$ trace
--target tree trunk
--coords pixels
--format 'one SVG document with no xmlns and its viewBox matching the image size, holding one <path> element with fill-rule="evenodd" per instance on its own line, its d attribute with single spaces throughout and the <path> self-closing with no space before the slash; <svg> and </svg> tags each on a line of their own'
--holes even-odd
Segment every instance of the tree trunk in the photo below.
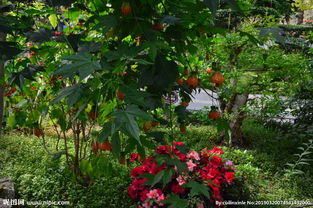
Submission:
<svg viewBox="0 0 313 208">
<path fill-rule="evenodd" d="M 248 94 L 236 94 L 235 97 L 234 101 L 232 105 L 231 113 L 234 115 L 234 120 L 233 118 L 230 122 L 230 145 L 233 146 L 237 145 L 238 146 L 245 145 L 246 143 L 244 139 L 243 134 L 241 128 L 243 122 L 245 117 L 245 113 L 240 109 L 245 106 L 246 106 L 248 99 Z"/>
<path fill-rule="evenodd" d="M 4 74 L 5 74 L 4 63 L 6 61 L 2 60 L 2 57 L 0 57 L 0 136 L 2 135 L 3 125 L 4 107 L 4 97 L 3 95 L 5 87 L 5 83 Z M 5 41 L 6 39 L 6 34 L 2 33 L 0 33 L 0 41 Z M 1 2 L 0 0 L 0 4 L 1 6 Z"/>
<path fill-rule="evenodd" d="M 302 12 L 298 12 L 296 15 L 296 24 L 299 25 L 303 23 L 304 17 L 304 11 L 300 11 Z"/>
</svg>

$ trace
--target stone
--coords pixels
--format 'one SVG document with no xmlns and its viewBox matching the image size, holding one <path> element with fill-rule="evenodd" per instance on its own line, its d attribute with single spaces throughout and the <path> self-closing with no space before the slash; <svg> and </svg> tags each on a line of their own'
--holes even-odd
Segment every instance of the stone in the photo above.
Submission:
<svg viewBox="0 0 313 208">
<path fill-rule="evenodd" d="M 15 195 L 15 193 L 14 184 L 12 180 L 8 178 L 3 178 L 1 179 L 0 180 L 0 208 L 10 208 L 13 206 L 9 205 L 4 205 L 3 200 L 10 199 L 14 199 Z"/>
</svg>

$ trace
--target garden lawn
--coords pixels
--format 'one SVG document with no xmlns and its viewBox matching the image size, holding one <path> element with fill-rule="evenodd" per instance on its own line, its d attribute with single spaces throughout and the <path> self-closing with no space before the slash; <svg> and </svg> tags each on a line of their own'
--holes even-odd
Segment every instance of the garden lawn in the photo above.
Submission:
<svg viewBox="0 0 313 208">
<path fill-rule="evenodd" d="M 136 207 L 127 194 L 127 189 L 131 180 L 129 173 L 134 164 L 129 167 L 114 163 L 114 167 L 112 177 L 103 177 L 96 180 L 91 186 L 87 187 L 76 184 L 71 174 L 64 165 L 64 158 L 52 160 L 52 156 L 45 153 L 41 145 L 41 140 L 36 137 L 23 135 L 15 133 L 11 133 L 4 136 L 0 141 L 0 178 L 5 177 L 9 177 L 14 180 L 18 197 L 28 201 L 42 201 L 46 200 L 57 201 L 70 201 L 73 207 Z M 237 166 L 237 170 L 236 174 L 238 179 L 229 189 L 225 198 L 235 200 L 248 200 L 252 201 L 266 200 L 273 201 L 278 200 L 282 201 L 301 200 L 311 200 L 313 203 L 313 170 L 309 167 L 305 167 L 306 171 L 304 175 L 285 177 L 283 170 L 287 162 L 293 162 L 292 154 L 296 152 L 296 141 L 286 138 L 275 130 L 267 128 L 253 121 L 247 121 L 243 127 L 246 138 L 251 142 L 250 147 L 246 150 L 222 147 L 225 152 L 225 157 L 232 160 Z M 175 138 L 179 141 L 184 141 L 186 145 L 195 150 L 200 150 L 205 147 L 212 148 L 216 139 L 216 132 L 212 127 L 198 126 L 187 127 L 187 134 L 182 134 L 179 132 L 175 132 Z M 48 137 L 48 146 L 52 147 L 52 144 L 57 141 Z"/>
</svg>

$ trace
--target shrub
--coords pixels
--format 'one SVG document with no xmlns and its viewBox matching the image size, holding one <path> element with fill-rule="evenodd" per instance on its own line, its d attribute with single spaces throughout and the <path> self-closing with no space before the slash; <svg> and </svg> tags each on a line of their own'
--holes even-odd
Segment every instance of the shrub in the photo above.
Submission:
<svg viewBox="0 0 313 208">
<path fill-rule="evenodd" d="M 148 207 L 161 207 L 168 203 L 174 206 L 185 207 L 195 202 L 198 206 L 211 205 L 216 201 L 222 201 L 222 191 L 227 185 L 232 183 L 235 176 L 235 165 L 229 160 L 225 160 L 220 156 L 225 153 L 219 148 L 215 147 L 211 150 L 203 149 L 200 154 L 193 150 L 188 151 L 186 146 L 181 142 L 174 142 L 172 146 L 161 145 L 157 148 L 154 156 L 148 158 L 139 166 L 132 169 L 131 174 L 133 178 L 132 184 L 128 189 L 128 193 L 132 199 L 138 202 L 139 206 Z"/>
</svg>

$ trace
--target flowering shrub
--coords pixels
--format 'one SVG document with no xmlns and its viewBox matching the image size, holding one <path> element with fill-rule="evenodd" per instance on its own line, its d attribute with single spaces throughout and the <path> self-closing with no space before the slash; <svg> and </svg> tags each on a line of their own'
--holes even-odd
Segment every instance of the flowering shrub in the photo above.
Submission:
<svg viewBox="0 0 313 208">
<path fill-rule="evenodd" d="M 229 160 L 225 160 L 220 156 L 225 153 L 220 148 L 216 147 L 210 150 L 204 149 L 199 153 L 192 150 L 188 151 L 185 145 L 181 142 L 174 142 L 172 146 L 161 145 L 157 148 L 153 157 L 146 158 L 141 165 L 131 170 L 131 175 L 133 179 L 132 183 L 128 189 L 128 193 L 131 198 L 137 201 L 140 207 L 148 208 L 149 207 L 161 207 L 171 205 L 170 207 L 185 207 L 194 201 L 199 207 L 203 207 L 205 203 L 212 203 L 222 200 L 221 191 L 222 185 L 231 183 L 235 177 L 235 165 Z M 132 154 L 132 161 L 138 160 L 138 154 Z"/>
</svg>

